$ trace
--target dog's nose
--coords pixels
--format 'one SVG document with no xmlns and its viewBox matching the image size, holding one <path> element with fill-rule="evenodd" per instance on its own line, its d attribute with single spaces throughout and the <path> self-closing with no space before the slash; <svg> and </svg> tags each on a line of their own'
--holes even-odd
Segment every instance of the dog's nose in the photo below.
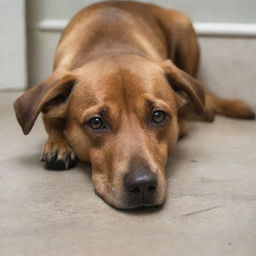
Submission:
<svg viewBox="0 0 256 256">
<path fill-rule="evenodd" d="M 126 190 L 129 194 L 138 197 L 136 198 L 141 198 L 141 200 L 143 200 L 148 197 L 153 195 L 157 188 L 157 178 L 156 174 L 147 168 L 143 168 L 141 169 L 137 169 L 130 172 L 125 176 L 124 181 L 124 185 Z"/>
</svg>

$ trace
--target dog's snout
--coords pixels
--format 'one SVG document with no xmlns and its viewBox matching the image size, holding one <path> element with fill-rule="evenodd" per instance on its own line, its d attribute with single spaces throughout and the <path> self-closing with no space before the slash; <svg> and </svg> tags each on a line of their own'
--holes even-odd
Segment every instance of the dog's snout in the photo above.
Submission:
<svg viewBox="0 0 256 256">
<path fill-rule="evenodd" d="M 130 172 L 125 176 L 124 180 L 124 184 L 126 192 L 132 197 L 135 197 L 135 200 L 140 200 L 142 204 L 143 202 L 149 198 L 152 197 L 157 188 L 157 178 L 156 174 L 147 168 L 143 168 L 141 169 L 137 169 Z"/>
</svg>

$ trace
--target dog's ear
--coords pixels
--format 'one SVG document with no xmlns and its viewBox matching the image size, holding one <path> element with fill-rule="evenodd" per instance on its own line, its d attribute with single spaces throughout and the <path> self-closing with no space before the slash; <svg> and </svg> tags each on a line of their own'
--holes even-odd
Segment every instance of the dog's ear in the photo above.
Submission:
<svg viewBox="0 0 256 256">
<path fill-rule="evenodd" d="M 27 91 L 14 102 L 14 107 L 17 119 L 23 130 L 24 134 L 28 134 L 32 128 L 37 117 L 41 111 L 45 113 L 52 110 L 54 108 L 58 109 L 59 115 L 63 115 L 64 107 L 63 107 L 69 96 L 76 81 L 76 76 L 70 72 L 64 71 L 56 71 L 47 79 L 36 86 L 32 88 Z"/>
<path fill-rule="evenodd" d="M 192 103 L 192 105 L 196 113 L 202 116 L 204 112 L 205 94 L 204 90 L 202 86 L 199 81 L 180 69 L 175 66 L 170 60 L 167 60 L 163 62 L 162 67 L 168 80 L 168 81 L 175 92 L 177 101 L 178 108 L 181 108 L 190 103 Z"/>
</svg>

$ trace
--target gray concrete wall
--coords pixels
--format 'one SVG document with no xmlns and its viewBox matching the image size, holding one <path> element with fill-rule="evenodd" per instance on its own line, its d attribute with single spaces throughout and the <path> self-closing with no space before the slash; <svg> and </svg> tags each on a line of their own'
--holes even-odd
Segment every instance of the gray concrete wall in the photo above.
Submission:
<svg viewBox="0 0 256 256">
<path fill-rule="evenodd" d="M 25 0 L 0 0 L 0 90 L 20 89 L 20 90 L 25 88 L 27 83 L 26 58 L 26 45 L 25 41 L 26 37 L 25 30 Z"/>
</svg>

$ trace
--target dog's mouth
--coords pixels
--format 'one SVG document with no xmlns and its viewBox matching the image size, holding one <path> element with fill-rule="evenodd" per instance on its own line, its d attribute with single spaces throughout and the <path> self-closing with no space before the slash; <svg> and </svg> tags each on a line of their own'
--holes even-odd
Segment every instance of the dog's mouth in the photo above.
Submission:
<svg viewBox="0 0 256 256">
<path fill-rule="evenodd" d="M 153 209 L 158 209 L 162 206 L 163 202 L 150 201 L 140 201 L 136 200 L 136 201 L 127 200 L 127 198 L 123 198 L 118 200 L 118 201 L 112 198 L 105 197 L 101 195 L 99 195 L 96 191 L 96 194 L 102 198 L 107 204 L 114 208 L 118 210 L 133 211 L 133 210 L 138 211 L 143 210 L 141 211 L 148 209 L 148 210 Z"/>
<path fill-rule="evenodd" d="M 155 207 L 159 205 L 159 204 L 157 201 L 157 189 L 150 191 L 147 193 L 143 192 L 145 191 L 136 192 L 139 194 L 134 194 L 129 192 L 127 193 L 126 191 L 126 195 L 124 200 L 126 205 L 126 209 L 145 208 Z"/>
<path fill-rule="evenodd" d="M 161 204 L 160 205 L 155 203 L 143 203 L 145 202 L 141 203 L 131 204 L 124 208 L 121 209 L 129 211 L 131 210 L 131 211 L 135 210 L 139 210 L 154 209 L 160 208 Z"/>
<path fill-rule="evenodd" d="M 127 211 L 125 212 L 133 213 L 154 212 L 159 210 L 163 208 L 161 207 L 164 205 L 140 205 L 142 206 L 138 206 L 125 208 L 120 209 L 120 208 L 117 210 Z"/>
<path fill-rule="evenodd" d="M 146 195 L 142 192 L 138 192 L 138 196 L 137 194 L 130 194 L 129 192 L 121 190 L 117 194 L 117 190 L 113 190 L 109 193 L 99 193 L 95 188 L 95 193 L 101 198 L 109 205 L 114 208 L 120 210 L 125 210 L 130 211 L 134 210 L 157 209 L 161 208 L 165 200 L 165 194 L 159 190 L 154 191 L 149 194 Z"/>
</svg>

